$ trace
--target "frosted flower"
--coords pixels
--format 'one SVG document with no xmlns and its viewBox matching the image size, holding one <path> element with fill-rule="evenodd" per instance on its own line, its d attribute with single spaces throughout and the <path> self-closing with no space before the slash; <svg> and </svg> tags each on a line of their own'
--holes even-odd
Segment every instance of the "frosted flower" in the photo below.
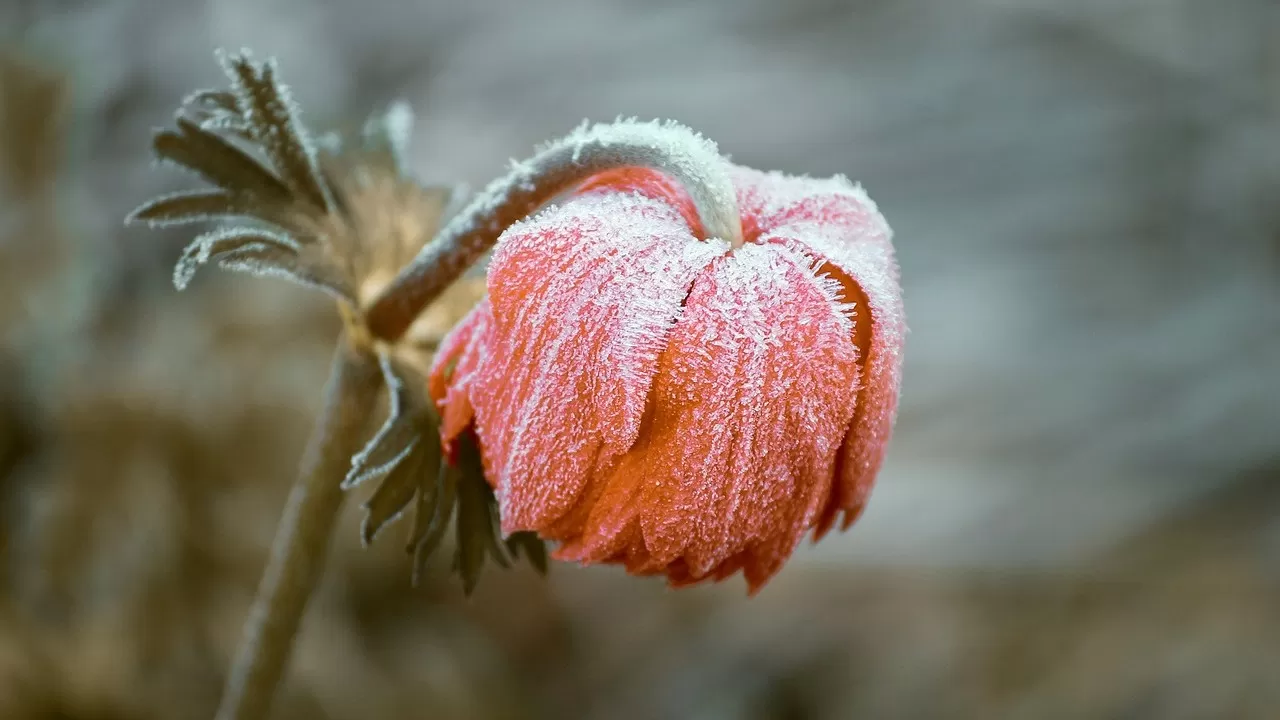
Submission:
<svg viewBox="0 0 1280 720">
<path fill-rule="evenodd" d="M 502 532 L 533 531 L 560 544 L 556 557 L 588 563 L 621 563 L 634 575 L 665 575 L 673 586 L 726 578 L 741 570 L 753 594 L 776 573 L 810 529 L 818 539 L 841 517 L 846 528 L 860 515 L 885 452 L 896 412 L 905 322 L 890 229 L 864 192 L 844 179 L 815 180 L 732 168 L 745 244 L 739 247 L 705 235 L 691 201 L 677 185 L 652 170 L 630 169 L 600 173 L 564 202 L 505 230 L 488 273 L 488 297 L 441 343 L 428 388 L 441 409 L 443 440 L 451 452 L 477 438 L 486 476 L 499 500 Z"/>
</svg>

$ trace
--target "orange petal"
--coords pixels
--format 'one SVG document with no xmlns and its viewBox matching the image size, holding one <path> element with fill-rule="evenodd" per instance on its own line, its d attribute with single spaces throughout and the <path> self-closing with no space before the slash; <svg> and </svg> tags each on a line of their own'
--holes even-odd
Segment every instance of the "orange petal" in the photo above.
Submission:
<svg viewBox="0 0 1280 720">
<path fill-rule="evenodd" d="M 676 584 L 704 578 L 728 561 L 746 570 L 749 586 L 756 591 L 780 566 L 815 520 L 829 494 L 838 450 L 853 414 L 857 375 L 857 352 L 850 338 L 853 326 L 838 302 L 838 285 L 815 275 L 811 262 L 784 247 L 748 245 L 714 261 L 697 279 L 660 362 L 641 439 L 619 462 L 590 515 L 585 536 L 568 546 L 580 560 L 599 561 L 624 553 L 629 570 L 643 572 L 665 567 Z M 638 526 L 648 558 L 628 550 Z"/>
<path fill-rule="evenodd" d="M 823 262 L 820 271 L 833 277 L 842 287 L 842 301 L 854 305 L 855 341 L 859 348 L 862 382 L 857 401 L 857 411 L 843 444 L 838 482 L 815 531 L 815 540 L 827 532 L 840 511 L 844 512 L 845 529 L 859 516 L 881 465 L 894 424 L 901 377 L 902 351 L 906 333 L 905 315 L 889 227 L 865 192 L 842 178 L 819 180 L 792 177 L 740 168 L 735 171 L 743 214 L 752 218 L 758 242 L 784 245 Z"/>
<path fill-rule="evenodd" d="M 831 503 L 824 513 L 815 534 L 818 539 L 832 526 L 836 513 L 843 511 L 842 527 L 847 529 L 861 514 L 885 456 L 895 421 L 901 382 L 902 354 L 906 333 L 905 315 L 892 248 L 887 241 L 870 240 L 850 243 L 833 234 L 806 232 L 802 243 L 838 271 L 831 274 L 841 276 L 842 284 L 856 289 L 847 295 L 856 307 L 856 323 L 870 330 L 859 334 L 863 381 L 859 390 L 856 413 L 845 440 L 840 459 L 840 475 Z"/>
<path fill-rule="evenodd" d="M 581 185 L 575 194 L 582 195 L 593 193 L 621 193 L 636 194 L 660 201 L 678 211 L 695 237 L 704 238 L 704 232 L 694 204 L 680 184 L 668 176 L 653 169 L 638 167 L 626 167 L 599 173 Z"/>
<path fill-rule="evenodd" d="M 428 392 L 441 410 L 441 437 L 447 447 L 472 422 L 473 414 L 470 392 L 477 371 L 485 355 L 492 333 L 492 317 L 488 299 L 484 297 L 444 338 L 434 357 L 428 380 Z"/>
<path fill-rule="evenodd" d="M 597 466 L 604 466 L 634 445 L 660 354 L 695 275 L 726 248 L 723 244 L 698 242 L 679 213 L 664 203 L 636 195 L 596 194 L 577 198 L 509 229 L 502 237 L 489 270 L 488 284 L 493 315 L 494 340 L 471 393 L 480 434 L 501 504 L 504 531 L 547 530 L 575 506 Z"/>
</svg>

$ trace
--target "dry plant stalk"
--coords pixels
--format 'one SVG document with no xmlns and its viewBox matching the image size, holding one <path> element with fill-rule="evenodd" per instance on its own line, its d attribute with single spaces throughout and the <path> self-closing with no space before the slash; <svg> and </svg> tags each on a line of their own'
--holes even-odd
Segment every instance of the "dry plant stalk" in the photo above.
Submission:
<svg viewBox="0 0 1280 720">
<path fill-rule="evenodd" d="M 266 717 L 277 685 L 282 677 L 306 603 L 323 574 L 330 536 L 342 506 L 345 490 L 332 480 L 346 472 L 352 455 L 357 451 L 380 391 L 381 374 L 373 358 L 343 338 L 335 354 L 325 404 L 305 452 L 297 480 L 292 488 L 272 551 L 272 560 L 263 576 L 227 686 L 218 718 Z"/>
<path fill-rule="evenodd" d="M 213 262 L 226 269 L 283 278 L 323 291 L 335 299 L 344 322 L 325 409 L 316 424 L 219 708 L 219 720 L 260 720 L 266 717 L 309 597 L 321 575 L 330 535 L 346 491 L 374 479 L 378 484 L 366 502 L 362 541 L 369 544 L 380 530 L 407 511 L 412 511 L 408 543 L 415 579 L 452 522 L 455 532 L 454 568 L 469 595 L 487 559 L 504 566 L 521 555 L 543 573 L 548 559 L 543 541 L 530 532 L 501 537 L 497 505 L 472 438 L 463 438 L 448 457 L 442 450 L 436 407 L 425 391 L 425 360 L 439 339 L 415 333 L 415 318 L 496 242 L 504 229 L 587 177 L 612 168 L 646 166 L 660 169 L 681 181 L 694 200 L 708 233 L 740 245 L 741 233 L 733 190 L 714 146 L 683 127 L 627 121 L 581 128 L 514 167 L 439 228 L 457 199 L 452 188 L 422 187 L 405 174 L 403 155 L 413 118 L 408 108 L 400 103 L 371 118 L 357 138 L 327 136 L 313 143 L 271 61 L 256 62 L 244 51 L 233 55 L 218 53 L 232 89 L 195 92 L 182 104 L 173 128 L 156 132 L 151 146 L 158 159 L 196 173 L 214 189 L 160 196 L 133 211 L 128 221 L 164 226 L 214 221 L 225 224 L 198 237 L 184 252 L 174 271 L 177 288 L 185 288 L 201 265 Z M 390 416 L 366 442 L 368 419 L 384 384 L 390 397 Z"/>
</svg>

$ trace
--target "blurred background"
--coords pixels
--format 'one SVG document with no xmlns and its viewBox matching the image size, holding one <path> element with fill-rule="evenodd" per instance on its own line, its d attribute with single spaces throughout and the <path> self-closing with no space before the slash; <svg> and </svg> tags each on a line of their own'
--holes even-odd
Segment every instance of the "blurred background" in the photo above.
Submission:
<svg viewBox="0 0 1280 720">
<path fill-rule="evenodd" d="M 674 117 L 704 132 L 743 165 L 861 180 L 895 229 L 911 328 L 898 433 L 866 516 L 850 531 L 805 548 L 755 600 L 739 580 L 677 592 L 612 570 L 556 565 L 545 582 L 529 570 L 489 571 L 467 601 L 440 558 L 424 588 L 413 589 L 397 530 L 363 551 L 352 502 L 275 713 L 277 718 L 1280 718 L 1280 6 L 1272 0 L 635 0 L 475 1 L 347 0 L 0 0 L 0 718 L 86 720 L 210 718 L 324 381 L 338 322 L 327 299 L 280 284 L 206 272 L 182 295 L 171 287 L 171 267 L 192 232 L 123 228 L 124 214 L 149 196 L 194 183 L 150 162 L 148 140 L 189 90 L 223 84 L 212 51 L 222 45 L 276 56 L 313 129 L 345 125 L 400 97 L 417 110 L 412 169 L 425 181 L 483 184 L 532 147 L 588 118 Z M 441 317 L 465 311 L 463 292 Z"/>
</svg>

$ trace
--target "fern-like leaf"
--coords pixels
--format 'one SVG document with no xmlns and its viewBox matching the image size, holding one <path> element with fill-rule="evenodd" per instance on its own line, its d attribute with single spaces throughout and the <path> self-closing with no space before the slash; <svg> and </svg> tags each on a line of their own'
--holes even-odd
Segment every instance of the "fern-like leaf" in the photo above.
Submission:
<svg viewBox="0 0 1280 720">
<path fill-rule="evenodd" d="M 158 157 L 194 171 L 214 185 L 229 192 L 255 195 L 265 201 L 289 203 L 291 195 L 289 188 L 268 169 L 244 150 L 216 134 L 183 117 L 179 117 L 174 120 L 179 131 L 165 130 L 157 132 L 153 138 L 152 147 Z"/>
<path fill-rule="evenodd" d="M 270 59 L 262 63 L 255 63 L 243 52 L 233 56 L 221 55 L 224 67 L 232 82 L 238 106 L 251 132 L 286 185 L 301 199 L 322 212 L 328 211 L 328 190 L 322 184 L 313 147 L 304 128 L 296 119 L 298 112 L 285 86 L 275 80 L 275 62 Z"/>
<path fill-rule="evenodd" d="M 266 253 L 282 262 L 297 257 L 300 247 L 286 236 L 266 230 L 243 228 L 231 228 L 213 231 L 200 236 L 187 246 L 175 267 L 174 284 L 180 290 L 185 289 L 198 268 L 216 257 L 220 259 L 235 251 L 248 249 L 260 253 Z"/>
<path fill-rule="evenodd" d="M 403 461 L 396 464 L 371 496 L 364 504 L 366 515 L 362 522 L 361 531 L 361 542 L 368 547 L 382 528 L 398 519 L 419 493 L 428 464 L 434 465 L 440 461 L 436 457 L 432 464 L 427 452 L 409 452 Z"/>
<path fill-rule="evenodd" d="M 464 594 L 471 595 L 477 584 L 486 559 L 492 559 L 502 567 L 509 567 L 509 561 L 505 546 L 500 539 L 501 535 L 498 519 L 497 506 L 492 490 L 483 476 L 478 449 L 470 436 L 466 435 L 458 441 L 459 448 L 458 507 L 455 521 L 456 541 L 453 568 L 462 580 Z"/>
<path fill-rule="evenodd" d="M 421 417 L 409 392 L 407 384 L 396 371 L 389 357 L 385 354 L 380 356 L 380 364 L 389 396 L 389 413 L 387 419 L 374 436 L 358 454 L 352 458 L 352 466 L 342 484 L 343 489 L 351 489 L 370 479 L 378 477 L 390 472 L 418 446 L 422 438 Z"/>
<path fill-rule="evenodd" d="M 355 303 L 354 292 L 345 274 L 304 248 L 301 254 L 292 256 L 281 248 L 272 246 L 247 245 L 221 254 L 216 258 L 219 266 L 224 269 L 264 277 L 275 277 L 324 292 L 336 299 L 349 303 Z"/>
<path fill-rule="evenodd" d="M 292 212 L 288 206 L 266 202 L 251 194 L 227 192 L 220 190 L 178 192 L 160 196 L 136 208 L 126 219 L 126 224 L 144 223 L 152 227 L 166 227 L 206 222 L 250 219 L 257 220 L 273 225 L 286 232 L 295 243 L 302 245 L 308 244 L 313 240 L 316 224 L 303 215 Z"/>
<path fill-rule="evenodd" d="M 419 494 L 409 542 L 406 549 L 412 556 L 412 572 L 411 581 L 414 587 L 419 586 L 425 572 L 426 563 L 443 539 L 453 516 L 456 503 L 459 471 L 457 467 L 446 462 L 441 462 L 434 481 L 434 492 L 430 494 L 424 492 Z"/>
<path fill-rule="evenodd" d="M 153 227 L 165 227 L 211 221 L 240 216 L 247 217 L 262 216 L 268 209 L 241 195 L 234 195 L 220 190 L 179 192 L 157 197 L 137 208 L 126 219 L 126 223 L 145 223 Z"/>
</svg>

